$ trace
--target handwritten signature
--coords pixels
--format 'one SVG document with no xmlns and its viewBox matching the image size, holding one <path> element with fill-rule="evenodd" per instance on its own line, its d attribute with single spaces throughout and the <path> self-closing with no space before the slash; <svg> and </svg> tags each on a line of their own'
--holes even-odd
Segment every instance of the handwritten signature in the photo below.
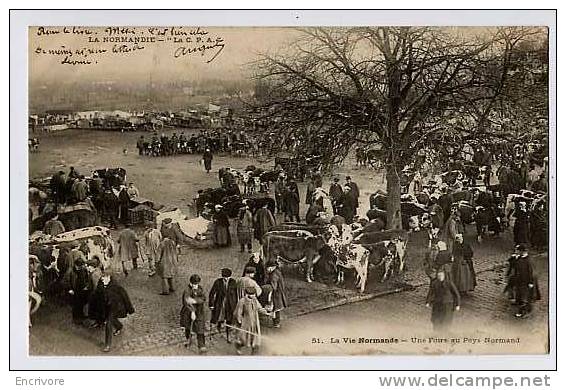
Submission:
<svg viewBox="0 0 566 390">
<path fill-rule="evenodd" d="M 208 52 L 216 50 L 215 54 L 205 63 L 210 63 L 218 57 L 225 47 L 225 44 L 222 38 L 217 38 L 215 42 L 207 44 L 203 44 L 199 46 L 193 46 L 189 47 L 181 46 L 176 49 L 174 53 L 174 57 L 178 58 L 200 52 L 202 57 Z"/>
</svg>

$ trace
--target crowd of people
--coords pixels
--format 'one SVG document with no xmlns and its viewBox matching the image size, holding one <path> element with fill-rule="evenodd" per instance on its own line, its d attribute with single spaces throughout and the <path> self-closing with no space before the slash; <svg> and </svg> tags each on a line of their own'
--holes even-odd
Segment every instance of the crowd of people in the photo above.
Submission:
<svg viewBox="0 0 566 390">
<path fill-rule="evenodd" d="M 285 281 L 276 261 L 265 262 L 258 253 L 252 254 L 254 238 L 261 247 L 263 236 L 276 224 L 277 213 L 286 222 L 301 222 L 300 211 L 301 197 L 296 180 L 282 172 L 273 185 L 276 210 L 273 214 L 267 205 L 253 211 L 245 200 L 236 220 L 236 236 L 241 252 L 248 251 L 251 255 L 239 278 L 233 277 L 232 270 L 224 267 L 207 295 L 201 285 L 201 278 L 197 273 L 191 276 L 181 298 L 180 326 L 184 328 L 187 346 L 191 346 L 194 333 L 199 353 L 206 353 L 206 333 L 207 303 L 210 314 L 210 323 L 225 331 L 228 343 L 235 332 L 236 352 L 241 353 L 246 346 L 256 353 L 261 339 L 260 315 L 271 317 L 273 326 L 277 328 L 281 322 L 281 312 L 287 305 Z M 431 281 L 425 304 L 432 308 L 432 323 L 435 331 L 445 331 L 450 328 L 454 312 L 459 310 L 466 296 L 475 290 L 477 283 L 472 247 L 465 237 L 464 223 L 459 208 L 453 206 L 447 216 L 441 200 L 432 196 L 428 211 L 433 220 L 432 226 L 440 231 L 437 242 L 432 244 L 426 256 L 424 268 Z M 163 220 L 159 230 L 156 223 L 150 224 L 141 237 L 128 226 L 128 209 L 131 200 L 140 197 L 139 189 L 130 183 L 119 187 L 117 214 L 108 219 L 113 227 L 118 219 L 127 226 L 118 234 L 116 255 L 125 276 L 139 268 L 141 262 L 147 262 L 149 277 L 158 276 L 161 280 L 160 296 L 177 292 L 180 249 L 183 239 L 170 218 Z M 80 244 L 71 250 L 73 268 L 70 281 L 70 291 L 73 322 L 106 329 L 104 351 L 111 351 L 113 336 L 119 335 L 123 326 L 120 320 L 135 311 L 126 291 L 98 261 L 88 261 Z M 505 292 L 518 308 L 515 314 L 519 319 L 530 315 L 533 302 L 541 297 L 527 248 L 546 240 L 546 234 L 536 239 L 529 233 L 534 213 L 525 202 L 519 202 L 513 210 L 515 251 L 509 260 Z M 348 175 L 342 184 L 338 177 L 333 178 L 328 190 L 322 189 L 322 175 L 315 173 L 308 176 L 304 201 L 307 208 L 305 223 L 310 225 L 329 213 L 324 201 L 329 200 L 333 215 L 341 217 L 346 225 L 358 221 L 360 187 Z M 107 200 L 102 195 L 113 187 L 96 173 L 88 180 L 71 167 L 69 172 L 59 171 L 51 178 L 50 187 L 55 206 L 91 201 L 94 209 L 105 210 Z M 210 214 L 214 225 L 214 243 L 219 247 L 231 247 L 230 219 L 222 205 L 215 205 Z M 207 173 L 212 169 L 213 152 L 225 151 L 231 142 L 212 142 L 206 133 L 190 136 L 196 143 L 196 151 L 203 154 L 203 160 Z M 146 143 L 142 136 L 137 144 L 141 154 L 147 154 L 148 146 L 158 142 L 165 155 L 181 153 L 186 137 L 173 135 L 170 139 L 154 135 L 152 141 Z M 45 223 L 44 232 L 55 236 L 67 228 L 55 217 Z M 546 178 L 542 175 L 524 183 L 533 191 L 547 191 Z M 418 175 L 412 181 L 421 180 Z"/>
<path fill-rule="evenodd" d="M 207 149 L 213 153 L 228 153 L 235 155 L 253 154 L 255 150 L 253 139 L 247 132 L 222 128 L 224 129 L 200 129 L 198 133 L 192 133 L 187 136 L 183 130 L 178 135 L 176 131 L 170 136 L 163 132 L 160 136 L 156 131 L 150 136 L 141 135 L 137 140 L 136 147 L 140 156 L 150 156 L 157 157 L 172 156 L 182 154 L 203 154 Z"/>
</svg>

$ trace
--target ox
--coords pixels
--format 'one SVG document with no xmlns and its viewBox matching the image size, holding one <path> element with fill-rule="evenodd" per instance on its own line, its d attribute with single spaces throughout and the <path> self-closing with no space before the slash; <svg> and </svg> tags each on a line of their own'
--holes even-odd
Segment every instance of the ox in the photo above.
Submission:
<svg viewBox="0 0 566 390">
<path fill-rule="evenodd" d="M 305 230 L 282 230 L 280 231 L 271 231 L 265 234 L 263 238 L 262 250 L 263 254 L 262 256 L 266 262 L 273 259 L 293 264 L 301 264 L 306 263 L 306 281 L 310 283 L 313 279 L 313 268 L 320 258 L 319 252 L 325 243 L 323 237 L 319 235 L 315 235 Z"/>
<path fill-rule="evenodd" d="M 80 249 L 85 255 L 87 261 L 97 259 L 99 260 L 103 269 L 110 267 L 114 252 L 114 243 L 107 228 L 98 226 L 66 232 L 54 237 L 37 234 L 30 243 L 30 254 L 36 256 L 40 261 L 42 268 L 41 279 L 39 285 L 42 290 L 51 290 L 59 285 L 68 281 L 73 265 L 71 262 L 70 251 L 75 242 L 80 244 Z"/>
<path fill-rule="evenodd" d="M 329 228 L 330 238 L 328 241 L 328 245 L 334 253 L 337 260 L 336 265 L 338 270 L 337 284 L 344 283 L 344 269 L 354 269 L 356 272 L 356 286 L 364 293 L 367 280 L 370 251 L 361 245 L 353 242 L 353 235 L 349 225 L 342 225 L 341 234 L 337 226 L 331 225 Z"/>
<path fill-rule="evenodd" d="M 408 232 L 401 230 L 388 230 L 388 231 L 369 233 L 365 233 L 357 237 L 353 242 L 357 244 L 361 245 L 370 251 L 370 263 L 376 266 L 383 267 L 384 271 L 381 281 L 383 282 L 394 273 L 395 269 L 394 264 L 398 264 L 397 272 L 401 273 L 405 266 L 405 257 L 408 240 Z"/>
</svg>

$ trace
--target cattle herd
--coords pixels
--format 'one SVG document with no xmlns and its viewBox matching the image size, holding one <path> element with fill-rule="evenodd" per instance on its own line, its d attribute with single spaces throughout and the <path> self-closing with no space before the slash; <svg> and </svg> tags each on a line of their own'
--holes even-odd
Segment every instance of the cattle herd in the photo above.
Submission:
<svg viewBox="0 0 566 390">
<path fill-rule="evenodd" d="M 517 170 L 501 167 L 497 170 L 498 184 L 491 185 L 491 165 L 471 167 L 453 163 L 445 172 L 431 176 L 409 166 L 402 172 L 401 229 L 387 230 L 387 194 L 379 190 L 369 197 L 370 208 L 365 218 L 357 215 L 348 223 L 339 215 L 330 216 L 332 201 L 322 187 L 321 174 L 311 174 L 322 169 L 318 157 L 314 156 L 309 159 L 278 158 L 270 171 L 251 165 L 240 171 L 226 166 L 218 170 L 219 187 L 198 190 L 192 205 L 197 215 L 213 222 L 218 204 L 229 218 L 239 218 L 241 209 L 247 206 L 254 216 L 259 209 L 267 209 L 273 215 L 280 211 L 285 214 L 285 223 L 273 223 L 266 233 L 255 237 L 261 244 L 260 254 L 264 261 L 277 260 L 280 264 L 303 265 L 303 276 L 307 282 L 317 281 L 343 283 L 345 270 L 354 270 L 356 277 L 356 285 L 362 293 L 366 290 L 369 270 L 378 273 L 382 282 L 404 271 L 410 233 L 424 230 L 428 233 L 429 247 L 437 240 L 450 216 L 457 212 L 464 227 L 473 224 L 479 243 L 489 235 L 497 236 L 514 221 L 515 242 L 524 242 L 517 227 L 527 219 L 525 227 L 530 245 L 544 247 L 547 242 L 548 199 L 544 175 L 527 183 L 517 178 Z M 95 259 L 103 266 L 112 260 L 114 244 L 105 225 L 116 228 L 119 222 L 125 225 L 133 224 L 131 209 L 140 206 L 153 210 L 160 209 L 154 202 L 140 197 L 136 188 L 126 182 L 126 171 L 121 168 L 95 170 L 86 178 L 72 169 L 66 178 L 62 171 L 47 179 L 32 181 L 30 187 L 30 296 L 37 297 L 64 282 L 72 266 L 72 250 L 81 250 L 89 260 Z M 227 135 L 203 133 L 186 138 L 184 134 L 138 141 L 139 154 L 157 156 L 181 153 L 201 153 L 205 147 L 217 151 L 226 151 L 238 143 L 238 139 Z M 291 204 L 269 194 L 279 181 L 292 194 L 299 191 L 295 181 L 308 179 L 311 190 L 309 205 L 320 207 L 314 218 L 307 224 L 287 219 L 287 210 L 280 207 Z M 61 221 L 65 229 L 54 236 L 46 227 L 53 220 Z M 85 182 L 86 192 L 80 190 L 80 182 Z"/>
</svg>

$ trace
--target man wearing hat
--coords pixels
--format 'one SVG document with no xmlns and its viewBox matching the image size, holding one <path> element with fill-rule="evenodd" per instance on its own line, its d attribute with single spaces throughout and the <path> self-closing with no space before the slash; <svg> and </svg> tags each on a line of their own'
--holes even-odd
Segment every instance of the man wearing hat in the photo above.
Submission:
<svg viewBox="0 0 566 390">
<path fill-rule="evenodd" d="M 357 208 L 359 207 L 359 201 L 360 191 L 358 185 L 353 180 L 352 182 L 351 176 L 346 176 L 346 185 L 350 187 L 351 189 L 351 193 L 353 197 L 355 200 L 355 207 L 354 214 L 358 213 L 357 212 Z"/>
<path fill-rule="evenodd" d="M 329 191 L 329 196 L 331 200 L 334 215 L 336 215 L 338 210 L 337 209 L 337 205 L 338 201 L 342 198 L 343 194 L 343 192 L 342 188 L 339 183 L 339 177 L 334 177 L 333 182 L 330 186 Z"/>
<path fill-rule="evenodd" d="M 250 210 L 250 206 L 246 204 L 246 200 L 244 200 L 244 206 L 240 209 L 238 222 L 237 227 L 237 235 L 241 250 L 239 251 L 243 253 L 246 247 L 251 254 L 252 249 L 253 231 L 254 231 L 253 216 Z"/>
<path fill-rule="evenodd" d="M 255 236 L 258 241 L 262 243 L 263 236 L 267 233 L 269 229 L 276 224 L 275 218 L 269 209 L 267 203 L 263 207 L 256 211 L 254 218 L 255 232 Z"/>
<path fill-rule="evenodd" d="M 169 293 L 175 292 L 174 285 L 174 278 L 177 274 L 178 260 L 178 253 L 177 246 L 174 241 L 169 238 L 165 238 L 160 244 L 158 250 L 158 257 L 157 272 L 162 279 L 162 291 L 159 295 L 169 295 Z"/>
<path fill-rule="evenodd" d="M 109 352 L 112 345 L 112 338 L 121 334 L 123 326 L 119 319 L 127 317 L 127 315 L 135 313 L 135 311 L 128 294 L 126 290 L 114 280 L 109 271 L 104 271 L 96 290 L 94 299 L 97 307 L 101 308 L 102 312 L 101 314 L 105 324 L 105 344 L 103 352 Z"/>
<path fill-rule="evenodd" d="M 128 275 L 128 269 L 131 262 L 133 270 L 138 268 L 138 262 L 137 262 L 139 255 L 138 242 L 139 240 L 136 234 L 133 230 L 129 228 L 125 228 L 120 234 L 117 241 L 118 245 L 117 253 L 122 265 L 123 271 L 126 276 Z"/>
<path fill-rule="evenodd" d="M 207 148 L 204 153 L 203 156 L 203 161 L 206 172 L 209 173 L 212 168 L 212 165 L 213 155 L 210 149 L 208 148 Z"/>
<path fill-rule="evenodd" d="M 255 279 L 255 272 L 256 268 L 252 266 L 246 266 L 244 270 L 244 275 L 238 279 L 237 284 L 238 297 L 241 298 L 245 295 L 245 290 L 247 287 L 251 287 L 255 289 L 257 298 L 262 294 L 262 289 Z"/>
<path fill-rule="evenodd" d="M 70 277 L 70 283 L 71 289 L 68 291 L 71 296 L 72 312 L 73 324 L 81 325 L 84 319 L 85 319 L 84 308 L 88 301 L 90 294 L 90 289 L 89 291 L 90 284 L 89 275 L 85 264 L 84 257 L 74 260 L 73 267 Z"/>
<path fill-rule="evenodd" d="M 161 242 L 162 238 L 161 232 L 157 228 L 155 223 L 151 223 L 144 233 L 143 242 L 143 249 L 148 261 L 149 271 L 149 277 L 154 276 L 156 272 L 155 268 L 155 264 L 159 254 L 159 246 Z"/>
<path fill-rule="evenodd" d="M 516 246 L 516 252 L 514 261 L 512 263 L 510 273 L 510 278 L 512 281 L 512 288 L 514 288 L 516 296 L 516 302 L 519 307 L 519 311 L 514 315 L 518 318 L 522 318 L 528 316 L 532 309 L 531 301 L 540 299 L 540 294 L 528 253 L 527 247 L 523 243 Z"/>
<path fill-rule="evenodd" d="M 432 307 L 431 320 L 434 331 L 448 331 L 452 323 L 454 310 L 459 311 L 460 309 L 460 295 L 457 289 L 451 280 L 446 277 L 444 269 L 439 269 L 436 274 L 436 278 L 432 280 L 430 286 L 426 301 L 426 307 Z"/>
<path fill-rule="evenodd" d="M 166 218 L 162 221 L 161 228 L 161 235 L 162 239 L 168 238 L 174 241 L 178 245 L 183 242 L 183 238 L 181 233 L 177 224 L 174 224 L 171 218 Z"/>
<path fill-rule="evenodd" d="M 259 252 L 254 252 L 250 257 L 244 268 L 243 277 L 246 274 L 246 270 L 250 270 L 252 267 L 254 271 L 253 274 L 253 278 L 259 286 L 263 285 L 265 281 L 265 276 L 266 272 L 265 268 L 265 264 Z"/>
<path fill-rule="evenodd" d="M 286 190 L 285 181 L 285 175 L 282 171 L 278 177 L 274 185 L 274 190 L 276 205 L 276 213 L 280 214 L 285 212 L 284 201 L 283 196 Z"/>
<path fill-rule="evenodd" d="M 272 302 L 274 315 L 273 324 L 274 328 L 279 328 L 281 319 L 281 311 L 287 307 L 287 302 L 285 282 L 283 275 L 278 266 L 278 263 L 274 260 L 269 260 L 266 265 L 267 272 L 267 276 L 266 280 L 267 284 L 271 286 L 272 290 Z"/>
<path fill-rule="evenodd" d="M 223 322 L 229 325 L 233 325 L 233 314 L 238 301 L 237 283 L 232 277 L 232 271 L 226 267 L 221 270 L 221 277 L 215 280 L 209 294 L 209 307 L 211 311 L 211 324 L 216 324 L 220 332 Z M 227 341 L 230 342 L 229 335 L 229 328 L 226 326 L 226 331 Z"/>
<path fill-rule="evenodd" d="M 249 286 L 244 289 L 244 293 L 237 303 L 234 315 L 238 328 L 236 344 L 236 353 L 241 356 L 243 347 L 251 347 L 251 354 L 256 354 L 261 344 L 261 331 L 259 314 L 270 315 L 268 311 L 262 307 L 257 298 L 257 292 L 254 287 Z"/>
<path fill-rule="evenodd" d="M 187 348 L 191 345 L 191 339 L 193 330 L 197 335 L 197 346 L 200 354 L 207 352 L 205 345 L 205 320 L 204 305 L 206 302 L 206 298 L 203 290 L 200 285 L 201 279 L 199 275 L 193 273 L 190 277 L 188 286 L 183 293 L 182 300 L 182 306 L 180 314 L 180 326 L 185 328 L 185 335 L 187 342 L 186 344 Z"/>
</svg>

